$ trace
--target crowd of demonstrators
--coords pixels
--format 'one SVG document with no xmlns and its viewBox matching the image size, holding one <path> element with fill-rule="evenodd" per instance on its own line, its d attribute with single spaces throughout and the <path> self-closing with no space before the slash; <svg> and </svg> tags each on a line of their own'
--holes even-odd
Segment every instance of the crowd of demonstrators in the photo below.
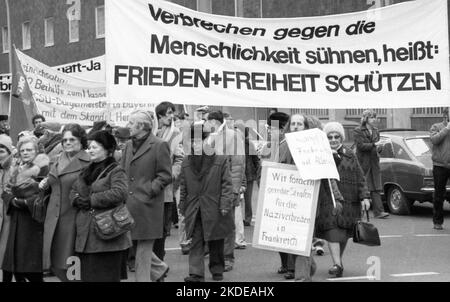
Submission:
<svg viewBox="0 0 450 302">
<path fill-rule="evenodd" d="M 0 116 L 0 263 L 4 281 L 43 281 L 43 273 L 50 270 L 60 281 L 73 281 L 70 270 L 72 256 L 81 260 L 81 281 L 118 281 L 127 278 L 127 268 L 135 273 L 136 281 L 164 281 L 170 267 L 165 261 L 165 242 L 173 224 L 178 223 L 182 254 L 188 254 L 189 275 L 185 282 L 205 281 L 204 255 L 209 254 L 209 268 L 213 280 L 222 280 L 225 272 L 232 270 L 235 263 L 235 249 L 246 248 L 244 226 L 250 226 L 252 221 L 252 195 L 254 181 L 260 181 L 262 160 L 295 165 L 285 137 L 286 133 L 323 127 L 318 117 L 299 114 L 289 115 L 274 109 L 267 120 L 268 142 L 257 155 L 249 127 L 235 124 L 230 114 L 211 110 L 206 105 L 197 109 L 195 122 L 185 114 L 175 115 L 176 107 L 171 102 L 161 102 L 154 113 L 138 110 L 130 114 L 128 125 L 114 129 L 107 121 L 95 122 L 89 133 L 80 125 L 48 122 L 40 114 L 33 117 L 33 130 L 21 132 L 16 150 L 8 133 L 7 117 Z M 343 255 L 355 223 L 361 216 L 361 209 L 369 209 L 371 199 L 375 218 L 386 218 L 380 196 L 381 182 L 379 163 L 379 130 L 375 127 L 376 113 L 367 109 L 363 114 L 360 126 L 354 130 L 356 151 L 344 147 L 345 131 L 340 123 L 330 122 L 324 126 L 341 180 L 321 180 L 314 233 L 313 250 L 322 254 L 324 242 L 328 242 L 332 265 L 329 274 L 335 277 L 343 276 Z M 444 115 L 444 122 L 433 125 L 431 132 L 436 193 L 433 220 L 435 228 L 442 229 L 442 204 L 449 175 L 449 127 L 447 111 Z M 125 204 L 135 221 L 135 226 L 128 232 L 108 241 L 96 236 L 93 214 L 112 209 Z M 282 264 L 277 271 L 287 279 L 311 281 L 316 270 L 313 253 L 308 257 L 279 252 Z M 35 218 L 37 200 L 47 200 L 43 196 L 48 196 L 43 222 Z"/>
<path fill-rule="evenodd" d="M 432 125 L 430 130 L 430 134 L 432 145 L 433 176 L 434 181 L 434 185 L 433 216 L 433 228 L 437 230 L 443 230 L 444 215 L 443 206 L 447 191 L 447 184 L 450 178 L 450 133 L 449 112 L 449 108 L 445 108 L 443 111 L 443 121 Z"/>
<path fill-rule="evenodd" d="M 382 186 L 381 182 L 380 159 L 379 155 L 382 151 L 382 146 L 378 144 L 380 137 L 378 128 L 375 127 L 375 123 L 377 118 L 376 112 L 372 110 L 365 110 L 361 119 L 361 125 L 354 130 L 354 136 L 356 148 L 356 155 L 365 175 L 366 180 L 371 197 L 374 216 L 376 218 L 385 218 L 389 216 L 389 214 L 385 212 L 381 198 Z"/>
</svg>

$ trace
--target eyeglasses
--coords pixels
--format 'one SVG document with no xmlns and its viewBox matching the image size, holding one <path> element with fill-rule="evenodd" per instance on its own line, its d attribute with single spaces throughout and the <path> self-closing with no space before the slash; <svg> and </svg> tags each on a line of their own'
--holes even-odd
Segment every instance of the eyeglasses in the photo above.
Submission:
<svg viewBox="0 0 450 302">
<path fill-rule="evenodd" d="M 334 139 L 336 140 L 341 138 L 341 136 L 339 135 L 329 135 L 327 136 L 329 140 Z"/>
<path fill-rule="evenodd" d="M 67 139 L 62 139 L 62 141 L 63 143 L 70 142 L 72 143 L 77 141 L 77 139 L 75 138 L 65 138 Z"/>
</svg>

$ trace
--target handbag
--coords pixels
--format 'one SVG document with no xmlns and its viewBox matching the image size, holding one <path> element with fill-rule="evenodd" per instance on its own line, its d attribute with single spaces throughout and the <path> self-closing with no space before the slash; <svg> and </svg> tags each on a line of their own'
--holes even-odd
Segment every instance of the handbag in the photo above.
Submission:
<svg viewBox="0 0 450 302">
<path fill-rule="evenodd" d="M 131 230 L 134 226 L 135 222 L 131 214 L 125 204 L 122 204 L 114 208 L 98 213 L 94 210 L 91 210 L 94 222 L 95 228 L 95 232 L 98 237 L 104 240 L 110 240 L 115 238 Z"/>
<path fill-rule="evenodd" d="M 380 246 L 381 244 L 379 234 L 377 229 L 373 224 L 369 223 L 369 215 L 367 210 L 366 209 L 367 222 L 359 221 L 358 220 L 354 226 L 353 238 L 353 242 L 369 246 Z"/>
</svg>

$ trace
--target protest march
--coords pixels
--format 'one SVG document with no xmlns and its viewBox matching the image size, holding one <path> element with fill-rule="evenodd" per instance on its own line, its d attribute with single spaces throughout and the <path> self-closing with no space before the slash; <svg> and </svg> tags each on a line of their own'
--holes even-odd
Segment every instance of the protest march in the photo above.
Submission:
<svg viewBox="0 0 450 302">
<path fill-rule="evenodd" d="M 336 2 L 312 1 L 168 1 L 160 0 L 48 1 L 2 0 L 0 18 L 1 35 L 0 72 L 0 265 L 2 282 L 131 282 L 292 281 L 296 282 L 362 280 L 403 281 L 397 279 L 422 276 L 411 281 L 449 281 L 438 255 L 427 263 L 414 253 L 427 248 L 437 251 L 449 246 L 441 238 L 450 235 L 443 222 L 449 211 L 445 200 L 450 201 L 450 81 L 448 0 L 441 0 Z M 182 288 L 180 296 L 214 294 Z M 407 249 L 409 253 L 399 256 L 398 251 Z"/>
</svg>

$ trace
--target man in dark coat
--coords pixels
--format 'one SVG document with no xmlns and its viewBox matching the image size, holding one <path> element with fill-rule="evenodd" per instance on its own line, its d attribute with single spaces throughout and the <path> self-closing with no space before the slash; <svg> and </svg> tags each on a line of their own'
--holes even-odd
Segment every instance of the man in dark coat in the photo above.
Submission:
<svg viewBox="0 0 450 302">
<path fill-rule="evenodd" d="M 164 188 L 172 182 L 170 150 L 168 143 L 155 136 L 152 132 L 154 119 L 153 114 L 147 111 L 135 111 L 130 116 L 127 126 L 130 130 L 131 140 L 127 144 L 122 156 L 121 163 L 127 174 L 129 191 L 127 205 L 136 222 L 136 226 L 131 233 L 132 239 L 137 241 L 135 267 L 137 281 L 146 281 L 157 280 L 164 277 L 168 270 L 168 266 L 152 253 L 155 239 L 161 238 L 163 234 L 163 218 Z"/>
</svg>

